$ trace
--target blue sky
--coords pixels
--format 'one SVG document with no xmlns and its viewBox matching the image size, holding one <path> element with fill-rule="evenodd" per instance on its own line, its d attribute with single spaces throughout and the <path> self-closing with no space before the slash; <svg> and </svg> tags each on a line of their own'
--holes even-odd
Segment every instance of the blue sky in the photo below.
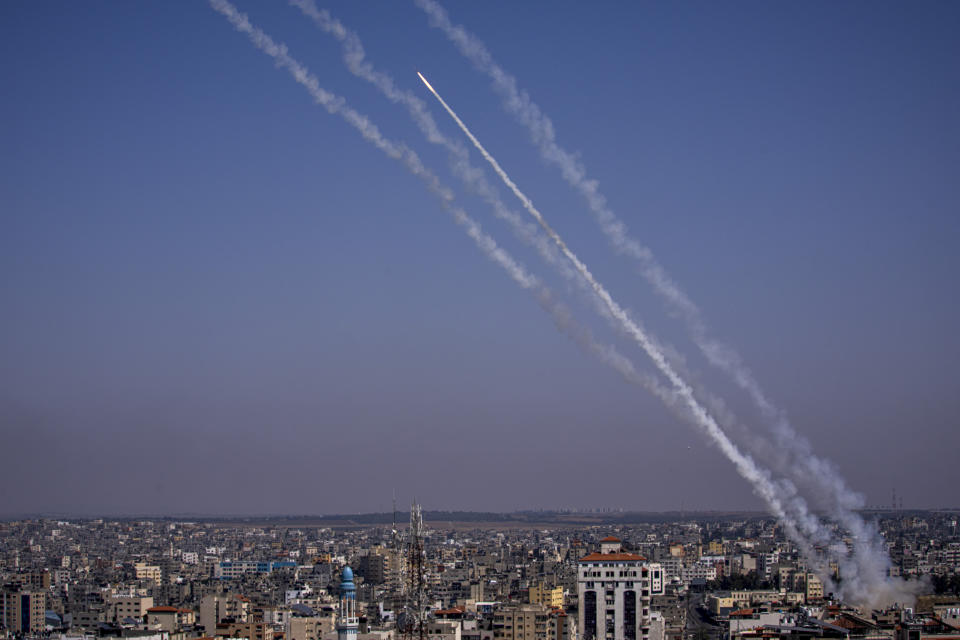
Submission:
<svg viewBox="0 0 960 640">
<path fill-rule="evenodd" d="M 532 300 L 481 254 L 420 182 L 325 110 L 206 3 L 6 3 L 0 6 L 0 142 L 0 428 L 7 443 L 0 483 L 4 511 L 336 513 L 387 509 L 394 489 L 402 502 L 416 496 L 429 508 L 759 508 L 760 504 L 715 448 L 659 402 L 577 348 Z M 960 10 L 954 3 L 646 4 L 450 2 L 450 18 L 478 36 L 552 120 L 561 146 L 577 153 L 616 213 L 700 307 L 714 334 L 734 346 L 795 427 L 872 503 L 888 504 L 893 487 L 909 507 L 956 506 L 958 428 L 958 217 Z M 445 134 L 464 139 L 415 76 L 421 70 L 620 303 L 680 354 L 690 379 L 723 399 L 742 425 L 731 433 L 744 448 L 765 430 L 741 391 L 702 358 L 630 261 L 614 254 L 580 198 L 539 154 L 489 85 L 412 3 L 319 3 L 361 36 L 370 62 L 424 99 Z M 389 138 L 409 144 L 501 246 L 545 280 L 579 320 L 653 374 L 651 365 L 451 174 L 444 152 L 426 142 L 406 114 L 344 68 L 338 44 L 286 3 L 238 2 L 238 7 Z M 33 489 L 14 490 L 28 476 Z"/>
</svg>

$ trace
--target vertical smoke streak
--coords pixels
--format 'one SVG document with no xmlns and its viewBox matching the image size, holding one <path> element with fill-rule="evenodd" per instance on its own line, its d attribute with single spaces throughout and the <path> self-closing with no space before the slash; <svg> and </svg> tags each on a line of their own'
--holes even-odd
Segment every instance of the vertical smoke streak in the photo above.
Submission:
<svg viewBox="0 0 960 640">
<path fill-rule="evenodd" d="M 638 324 L 619 305 L 579 258 L 572 252 L 557 232 L 553 230 L 530 200 L 516 185 L 493 157 L 419 71 L 419 77 L 501 179 L 515 195 L 591 288 L 623 330 L 642 348 L 657 368 L 669 381 L 682 402 L 694 418 L 696 424 L 734 465 L 740 475 L 750 483 L 754 490 L 789 531 L 791 536 L 810 559 L 814 558 L 810 544 L 799 528 L 808 526 L 812 519 L 802 499 L 798 496 L 791 496 L 789 506 L 798 513 L 788 513 L 775 484 L 766 472 L 759 467 L 751 457 L 742 453 L 727 436 L 712 416 L 694 396 L 692 388 L 677 372 L 658 347 Z"/>
<path fill-rule="evenodd" d="M 326 108 L 329 113 L 340 116 L 361 133 L 364 138 L 389 157 L 402 163 L 409 172 L 423 181 L 444 207 L 465 230 L 481 251 L 492 261 L 503 269 L 516 284 L 533 295 L 537 302 L 551 317 L 557 329 L 568 336 L 582 349 L 611 367 L 630 383 L 644 388 L 683 415 L 682 407 L 678 406 L 672 391 L 664 387 L 652 376 L 638 372 L 630 359 L 619 353 L 612 345 L 601 345 L 593 337 L 587 328 L 579 324 L 564 306 L 553 298 L 551 291 L 520 265 L 488 235 L 463 211 L 452 204 L 453 193 L 440 183 L 439 179 L 425 167 L 414 152 L 402 144 L 387 140 L 370 120 L 347 105 L 344 99 L 323 89 L 314 75 L 301 63 L 290 56 L 285 45 L 277 43 L 259 28 L 252 25 L 246 15 L 241 13 L 227 0 L 210 0 L 211 6 L 226 17 L 237 30 L 245 34 L 256 47 L 274 59 L 278 67 L 287 69 L 293 78 L 306 89 L 316 103 Z"/>
<path fill-rule="evenodd" d="M 492 79 L 493 87 L 502 97 L 505 108 L 527 127 L 542 157 L 559 168 L 565 181 L 584 196 L 590 210 L 615 250 L 639 261 L 642 275 L 657 293 L 666 300 L 669 309 L 682 318 L 693 341 L 711 364 L 728 374 L 758 408 L 771 430 L 782 458 L 776 466 L 785 474 L 790 475 L 800 487 L 813 490 L 825 504 L 829 517 L 844 526 L 858 540 L 852 553 L 841 559 L 844 580 L 843 591 L 854 599 L 869 601 L 874 594 L 897 589 L 897 581 L 886 580 L 889 557 L 883 552 L 875 530 L 854 511 L 863 506 L 863 498 L 848 487 L 834 465 L 814 454 L 809 441 L 794 430 L 784 414 L 768 397 L 739 354 L 730 346 L 710 336 L 707 326 L 698 307 L 667 274 L 649 249 L 628 235 L 627 227 L 610 209 L 597 181 L 588 177 L 585 168 L 575 155 L 559 146 L 552 122 L 526 92 L 518 88 L 516 79 L 497 64 L 483 43 L 460 26 L 453 25 L 444 9 L 434 0 L 413 0 L 429 16 L 431 25 L 440 29 L 474 66 Z M 820 526 L 813 535 L 818 539 L 832 539 L 832 533 Z"/>
</svg>

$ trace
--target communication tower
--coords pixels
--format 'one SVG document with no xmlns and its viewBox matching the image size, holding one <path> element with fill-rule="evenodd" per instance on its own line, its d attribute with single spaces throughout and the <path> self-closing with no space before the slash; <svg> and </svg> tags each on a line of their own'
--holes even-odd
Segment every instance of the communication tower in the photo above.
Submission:
<svg viewBox="0 0 960 640">
<path fill-rule="evenodd" d="M 424 640 L 426 636 L 425 622 L 426 608 L 425 554 L 423 543 L 424 530 L 421 506 L 415 502 L 411 505 L 410 523 L 405 544 L 405 553 L 402 585 L 404 600 L 404 610 L 399 624 L 403 638 L 407 640 Z"/>
</svg>

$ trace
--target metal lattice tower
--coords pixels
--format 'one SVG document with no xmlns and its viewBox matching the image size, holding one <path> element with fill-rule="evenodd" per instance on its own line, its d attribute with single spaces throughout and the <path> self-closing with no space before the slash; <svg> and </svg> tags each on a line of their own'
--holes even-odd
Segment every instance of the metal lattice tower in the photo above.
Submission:
<svg viewBox="0 0 960 640">
<path fill-rule="evenodd" d="M 425 625 L 426 607 L 425 554 L 423 544 L 423 535 L 424 531 L 421 506 L 415 502 L 411 505 L 410 523 L 405 544 L 405 558 L 402 585 L 404 600 L 403 618 L 401 622 L 401 633 L 406 640 L 424 640 L 426 633 Z"/>
</svg>

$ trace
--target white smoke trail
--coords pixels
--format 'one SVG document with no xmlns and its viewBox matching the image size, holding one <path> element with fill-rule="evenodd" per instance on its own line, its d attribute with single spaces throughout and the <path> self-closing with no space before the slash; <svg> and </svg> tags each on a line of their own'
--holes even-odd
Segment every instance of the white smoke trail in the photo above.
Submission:
<svg viewBox="0 0 960 640">
<path fill-rule="evenodd" d="M 312 20 L 319 29 L 335 38 L 342 46 L 344 63 L 350 72 L 371 84 L 393 103 L 404 106 L 412 119 L 428 141 L 444 148 L 449 152 L 454 173 L 472 190 L 482 197 L 492 208 L 496 216 L 508 222 L 521 239 L 535 248 L 546 262 L 560 269 L 562 274 L 569 280 L 575 279 L 575 274 L 559 257 L 554 246 L 538 232 L 537 226 L 526 222 L 502 202 L 496 189 L 486 179 L 482 170 L 471 165 L 467 149 L 457 141 L 452 140 L 441 132 L 424 102 L 412 92 L 398 88 L 391 76 L 374 68 L 366 58 L 366 53 L 359 36 L 331 15 L 327 10 L 318 8 L 314 0 L 289 0 L 291 4 Z"/>
<path fill-rule="evenodd" d="M 237 29 L 247 34 L 256 46 L 275 59 L 279 67 L 287 68 L 296 81 L 305 87 L 317 103 L 325 107 L 329 112 L 338 114 L 359 131 L 363 137 L 383 151 L 387 155 L 401 162 L 415 175 L 424 180 L 430 190 L 438 197 L 457 222 L 465 227 L 468 234 L 488 257 L 505 269 L 522 288 L 533 290 L 540 305 L 553 315 L 555 324 L 583 348 L 589 351 L 614 368 L 627 379 L 648 389 L 669 405 L 683 413 L 683 402 L 678 402 L 676 392 L 665 389 L 650 377 L 637 373 L 631 362 L 611 348 L 598 345 L 587 332 L 573 323 L 562 307 L 552 304 L 548 290 L 538 285 L 537 280 L 518 265 L 462 211 L 451 206 L 452 193 L 440 184 L 438 179 L 424 167 L 415 153 L 404 145 L 386 140 L 368 119 L 346 106 L 344 100 L 320 88 L 315 77 L 310 74 L 303 65 L 290 58 L 284 45 L 276 44 L 260 30 L 250 25 L 249 21 L 226 0 L 211 0 L 211 5 L 226 16 Z"/>
<path fill-rule="evenodd" d="M 782 411 L 774 405 L 737 352 L 730 346 L 710 336 L 700 310 L 668 275 L 649 249 L 629 236 L 626 226 L 610 209 L 597 181 L 588 177 L 585 168 L 575 155 L 560 147 L 551 121 L 525 91 L 518 88 L 516 79 L 497 64 L 483 43 L 460 26 L 453 25 L 444 9 L 434 0 L 413 0 L 429 16 L 431 25 L 440 29 L 475 67 L 492 79 L 494 88 L 503 98 L 505 108 L 527 127 L 534 143 L 545 160 L 558 166 L 564 179 L 583 196 L 599 225 L 616 250 L 640 261 L 642 275 L 667 302 L 669 308 L 683 319 L 694 342 L 710 363 L 727 373 L 747 393 L 771 428 L 779 451 L 784 454 L 777 466 L 803 488 L 814 491 L 827 508 L 829 516 L 843 525 L 858 540 L 851 556 L 842 559 L 844 583 L 843 591 L 855 600 L 870 601 L 876 593 L 898 589 L 898 581 L 885 580 L 890 558 L 882 551 L 875 530 L 854 511 L 864 505 L 863 498 L 848 487 L 834 465 L 814 454 L 808 440 L 795 432 Z M 814 537 L 823 538 L 831 537 L 831 533 L 821 527 Z M 903 592 L 904 599 L 911 594 Z"/>
<path fill-rule="evenodd" d="M 376 70 L 368 60 L 360 37 L 331 15 L 329 11 L 317 7 L 314 0 L 290 0 L 290 4 L 296 7 L 314 22 L 317 27 L 341 43 L 345 65 L 356 76 L 368 82 L 381 92 L 387 99 L 406 108 L 411 118 L 428 141 L 444 148 L 449 152 L 451 165 L 455 174 L 472 190 L 480 195 L 492 208 L 495 215 L 509 224 L 519 238 L 536 249 L 543 260 L 558 271 L 566 280 L 574 282 L 584 293 L 591 293 L 589 286 L 565 260 L 561 260 L 554 244 L 540 233 L 536 225 L 527 222 L 505 205 L 496 190 L 486 179 L 484 172 L 470 163 L 468 151 L 460 142 L 449 138 L 440 131 L 424 101 L 410 91 L 399 89 L 390 74 Z M 603 305 L 592 297 L 600 313 L 616 324 Z M 679 360 L 671 358 L 674 363 Z"/>
<path fill-rule="evenodd" d="M 587 292 L 590 287 L 567 262 L 561 260 L 554 244 L 540 234 L 536 225 L 524 221 L 503 203 L 494 187 L 488 183 L 482 170 L 470 164 L 468 151 L 459 141 L 451 139 L 441 132 L 423 100 L 410 91 L 399 89 L 391 75 L 376 69 L 366 56 L 366 51 L 358 34 L 331 15 L 329 11 L 317 7 L 315 0 L 288 0 L 291 4 L 312 20 L 317 27 L 340 42 L 346 67 L 356 76 L 370 83 L 392 102 L 405 107 L 411 118 L 428 141 L 449 151 L 454 171 L 470 189 L 480 194 L 492 207 L 496 216 L 508 222 L 519 237 L 536 248 L 545 262 L 557 269 L 567 280 L 573 280 Z M 644 386 L 685 418 L 684 412 L 678 409 L 674 398 L 651 386 L 652 378 L 642 382 Z M 601 347 L 588 338 L 584 343 L 574 338 L 583 348 L 604 360 L 610 348 Z M 682 364 L 682 356 L 667 345 L 658 342 L 658 347 L 677 368 Z M 627 359 L 625 367 L 614 365 L 628 381 L 636 382 L 632 363 Z M 616 325 L 603 303 L 597 300 L 597 309 Z M 612 357 L 616 363 L 624 358 L 614 351 Z M 715 398 L 711 398 L 715 405 L 720 401 Z"/>
<path fill-rule="evenodd" d="M 453 194 L 422 163 L 417 155 L 405 145 L 386 139 L 369 119 L 348 106 L 344 99 L 323 89 L 314 75 L 301 63 L 290 56 L 285 45 L 276 43 L 271 37 L 254 25 L 227 0 L 210 0 L 211 6 L 225 16 L 238 31 L 245 33 L 256 47 L 274 59 L 278 67 L 287 69 L 293 78 L 306 89 L 316 102 L 332 114 L 338 115 L 359 131 L 365 139 L 391 158 L 400 161 L 410 173 L 424 181 L 429 189 L 487 257 L 506 271 L 512 280 L 523 289 L 530 291 L 540 305 L 551 317 L 556 327 L 568 336 L 580 347 L 614 369 L 630 383 L 643 387 L 672 407 L 677 408 L 672 391 L 665 388 L 652 376 L 638 372 L 630 359 L 622 355 L 612 346 L 599 344 L 585 327 L 576 322 L 567 309 L 554 299 L 550 290 L 519 264 L 488 235 L 463 211 L 452 204 Z"/>
<path fill-rule="evenodd" d="M 790 529 L 792 538 L 812 557 L 809 541 L 798 529 L 808 527 L 811 516 L 799 496 L 791 496 L 790 507 L 799 511 L 799 516 L 787 512 L 776 486 L 765 471 L 758 467 L 751 457 L 742 453 L 726 435 L 709 412 L 696 399 L 690 386 L 676 371 L 658 347 L 641 328 L 613 299 L 607 290 L 599 283 L 586 266 L 569 248 L 559 235 L 550 226 L 528 197 L 516 186 L 492 155 L 486 150 L 459 117 L 430 84 L 422 74 L 418 73 L 419 77 L 501 179 L 515 195 L 588 284 L 622 328 L 644 351 L 663 375 L 669 380 L 680 400 L 687 408 L 698 426 L 733 464 L 742 477 L 747 480 L 772 512 Z"/>
<path fill-rule="evenodd" d="M 277 66 L 287 69 L 296 81 L 306 88 L 315 101 L 333 114 L 339 115 L 360 132 L 365 139 L 390 157 L 399 161 L 414 175 L 424 180 L 428 187 L 453 214 L 456 221 L 465 226 L 468 232 L 484 253 L 508 272 L 512 279 L 524 289 L 536 290 L 540 303 L 549 306 L 549 292 L 542 288 L 536 278 L 529 274 L 504 251 L 464 212 L 452 206 L 452 193 L 440 183 L 438 178 L 424 166 L 417 155 L 405 145 L 387 140 L 370 120 L 348 106 L 344 99 L 323 89 L 307 68 L 289 55 L 286 46 L 275 42 L 260 29 L 252 25 L 246 15 L 241 13 L 227 0 L 210 0 L 211 6 L 224 15 L 237 30 L 247 34 L 253 44 L 276 61 Z M 629 323 L 650 349 L 656 363 L 673 375 L 674 391 L 665 390 L 657 383 L 636 373 L 629 360 L 609 348 L 603 348 L 590 340 L 591 350 L 629 379 L 643 384 L 669 404 L 673 404 L 672 393 L 677 393 L 699 425 L 712 434 L 715 441 L 746 477 L 754 478 L 755 489 L 777 514 L 782 511 L 773 492 L 771 483 L 765 480 L 763 471 L 758 468 L 749 457 L 742 455 L 692 397 L 689 387 L 677 377 L 660 353 L 652 348 L 652 344 L 635 324 Z M 553 315 L 560 328 L 571 326 L 569 318 L 558 312 Z M 583 331 L 574 331 L 572 335 L 579 336 L 581 344 L 588 335 Z M 625 318 L 625 313 L 614 304 L 612 308 Z"/>
</svg>

